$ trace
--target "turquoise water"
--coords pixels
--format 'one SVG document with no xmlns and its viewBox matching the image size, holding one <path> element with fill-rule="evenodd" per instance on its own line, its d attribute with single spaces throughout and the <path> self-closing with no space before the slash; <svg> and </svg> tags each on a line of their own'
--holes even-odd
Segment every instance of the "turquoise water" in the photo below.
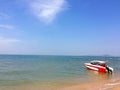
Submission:
<svg viewBox="0 0 120 90">
<path fill-rule="evenodd" d="M 59 56 L 35 55 L 0 55 L 0 86 L 15 85 L 16 85 L 33 82 L 73 82 L 71 81 L 78 82 L 83 82 L 89 79 L 93 73 L 90 73 L 86 68 L 84 65 L 84 63 L 89 62 L 92 60 L 96 59 L 99 60 L 106 60 L 110 62 L 110 66 L 114 68 L 114 76 L 119 76 L 120 74 L 120 57 L 113 57 L 95 56 Z"/>
</svg>

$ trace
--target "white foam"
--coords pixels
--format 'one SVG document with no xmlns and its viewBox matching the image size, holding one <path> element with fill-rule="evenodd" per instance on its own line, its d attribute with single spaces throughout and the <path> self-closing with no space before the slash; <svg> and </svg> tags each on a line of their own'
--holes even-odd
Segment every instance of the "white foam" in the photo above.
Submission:
<svg viewBox="0 0 120 90">
<path fill-rule="evenodd" d="M 108 89 L 112 88 L 117 85 L 120 85 L 120 83 L 110 83 L 106 84 L 98 90 L 110 90 Z"/>
<path fill-rule="evenodd" d="M 109 83 L 105 85 L 115 86 L 113 85 L 119 85 L 120 83 Z"/>
</svg>

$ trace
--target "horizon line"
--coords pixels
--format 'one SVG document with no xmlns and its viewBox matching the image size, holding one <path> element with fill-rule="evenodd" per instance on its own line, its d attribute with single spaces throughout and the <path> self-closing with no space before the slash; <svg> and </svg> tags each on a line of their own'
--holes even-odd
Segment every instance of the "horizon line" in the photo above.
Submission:
<svg viewBox="0 0 120 90">
<path fill-rule="evenodd" d="M 54 54 L 0 54 L 1 55 L 23 55 L 28 56 L 26 55 L 37 56 L 97 56 L 100 57 L 98 56 L 105 57 L 120 57 L 120 56 L 116 55 L 66 55 Z"/>
</svg>

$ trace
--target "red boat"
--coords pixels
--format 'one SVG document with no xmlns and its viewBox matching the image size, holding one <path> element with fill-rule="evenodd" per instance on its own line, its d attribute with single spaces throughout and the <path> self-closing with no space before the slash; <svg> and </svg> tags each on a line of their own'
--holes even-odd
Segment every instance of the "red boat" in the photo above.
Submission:
<svg viewBox="0 0 120 90">
<path fill-rule="evenodd" d="M 94 61 L 89 62 L 91 63 L 85 63 L 85 65 L 88 69 L 100 72 L 105 72 L 103 73 L 109 72 L 107 73 L 112 72 L 113 72 L 113 68 L 109 67 L 107 64 L 107 62 L 103 61 L 94 60 Z"/>
</svg>

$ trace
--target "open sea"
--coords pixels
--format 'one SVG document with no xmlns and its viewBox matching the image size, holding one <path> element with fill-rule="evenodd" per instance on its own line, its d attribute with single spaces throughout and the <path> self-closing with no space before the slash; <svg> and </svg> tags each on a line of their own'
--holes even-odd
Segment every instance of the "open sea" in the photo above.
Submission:
<svg viewBox="0 0 120 90">
<path fill-rule="evenodd" d="M 37 87 L 38 84 L 42 89 L 39 88 L 39 90 L 52 90 L 57 87 L 67 86 L 82 82 L 82 83 L 91 81 L 95 81 L 97 79 L 108 79 L 115 78 L 120 76 L 120 57 L 99 56 L 63 56 L 45 55 L 0 55 L 0 90 L 21 90 L 17 88 L 23 87 L 20 89 L 23 90 L 28 90 L 23 88 L 25 87 L 24 86 L 34 85 Z M 98 72 L 94 72 L 87 70 L 85 66 L 84 67 L 84 63 L 89 62 L 92 60 L 102 60 L 109 61 L 109 66 L 113 67 L 114 69 L 114 73 L 110 75 L 97 73 Z M 32 90 L 37 90 L 38 89 L 34 89 Z M 33 89 L 28 89 L 30 90 L 31 90 Z"/>
</svg>

